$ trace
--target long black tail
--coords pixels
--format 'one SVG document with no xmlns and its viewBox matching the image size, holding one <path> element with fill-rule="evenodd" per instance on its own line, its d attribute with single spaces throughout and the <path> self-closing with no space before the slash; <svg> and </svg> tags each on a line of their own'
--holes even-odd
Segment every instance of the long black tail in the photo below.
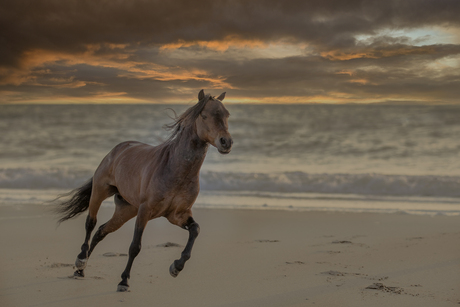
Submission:
<svg viewBox="0 0 460 307">
<path fill-rule="evenodd" d="M 57 200 L 64 198 L 70 198 L 70 199 L 58 203 L 55 212 L 61 216 L 58 222 L 59 223 L 75 217 L 79 215 L 88 209 L 92 190 L 93 178 L 92 178 L 82 186 L 58 197 Z"/>
</svg>

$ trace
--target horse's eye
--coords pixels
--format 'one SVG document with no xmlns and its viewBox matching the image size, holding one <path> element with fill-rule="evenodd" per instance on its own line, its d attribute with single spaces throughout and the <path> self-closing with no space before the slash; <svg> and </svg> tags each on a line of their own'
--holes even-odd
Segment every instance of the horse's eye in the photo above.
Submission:
<svg viewBox="0 0 460 307">
<path fill-rule="evenodd" d="M 201 115 L 204 120 L 208 119 L 206 118 L 208 117 L 202 114 Z"/>
</svg>

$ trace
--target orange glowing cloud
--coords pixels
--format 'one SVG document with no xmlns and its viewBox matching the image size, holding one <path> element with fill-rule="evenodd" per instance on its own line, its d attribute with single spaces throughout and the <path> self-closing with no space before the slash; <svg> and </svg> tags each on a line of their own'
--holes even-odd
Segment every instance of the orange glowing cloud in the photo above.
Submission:
<svg viewBox="0 0 460 307">
<path fill-rule="evenodd" d="M 163 81 L 170 81 L 175 80 L 184 81 L 191 80 L 206 81 L 210 83 L 213 88 L 233 88 L 230 84 L 226 83 L 224 77 L 211 74 L 203 69 L 187 69 L 179 67 L 171 67 L 148 62 L 128 60 L 131 54 L 126 45 L 120 44 L 96 44 L 92 45 L 87 45 L 86 51 L 78 54 L 73 54 L 61 52 L 54 52 L 46 50 L 33 50 L 24 53 L 20 68 L 14 69 L 1 68 L 0 75 L 8 76 L 0 81 L 0 85 L 10 84 L 17 85 L 25 84 L 42 86 L 75 88 L 84 86 L 89 82 L 77 81 L 72 77 L 66 79 L 58 78 L 50 78 L 46 84 L 41 84 L 37 82 L 37 75 L 45 75 L 50 72 L 40 68 L 46 65 L 58 62 L 70 67 L 75 65 L 82 64 L 91 66 L 116 69 L 120 71 L 118 77 L 122 77 L 134 79 L 153 79 Z M 101 55 L 96 54 L 103 48 L 122 51 Z"/>
<path fill-rule="evenodd" d="M 362 84 L 364 85 L 370 83 L 369 80 L 363 79 L 352 79 L 348 82 Z"/>
<path fill-rule="evenodd" d="M 383 47 L 379 46 L 374 48 L 370 47 L 361 48 L 354 51 L 340 50 L 325 51 L 320 53 L 321 57 L 326 58 L 333 61 L 343 61 L 362 58 L 368 58 L 375 59 L 398 56 L 414 55 L 419 54 L 436 54 L 435 46 L 420 46 L 422 47 L 414 46 L 408 47 L 404 46 L 388 47 L 390 46 Z"/>
<path fill-rule="evenodd" d="M 110 104 L 121 104 L 132 103 L 136 104 L 151 103 L 153 102 L 151 100 L 139 99 L 129 97 L 127 92 L 108 92 L 100 91 L 95 94 L 90 96 L 80 97 L 71 97 L 64 95 L 54 95 L 51 97 L 48 96 L 44 97 L 37 96 L 31 97 L 27 97 L 27 99 L 21 98 L 20 92 L 9 91 L 11 92 L 3 92 L 2 94 L 10 98 L 9 101 L 16 103 L 37 104 L 58 104 L 77 103 L 75 104 L 83 103 Z"/>
<path fill-rule="evenodd" d="M 364 85 L 369 84 L 370 82 L 369 80 L 362 78 L 353 78 L 348 80 L 348 82 L 352 83 L 356 83 Z M 342 75 L 346 75 L 350 77 L 352 77 L 356 75 L 356 74 L 354 71 L 350 70 L 342 70 L 340 71 L 335 73 L 335 74 Z M 371 84 L 373 84 L 372 82 Z"/>
<path fill-rule="evenodd" d="M 206 81 L 212 84 L 212 88 L 227 88 L 234 89 L 230 84 L 225 82 L 225 78 L 221 76 L 210 76 L 206 70 L 194 69 L 189 70 L 175 67 L 171 68 L 150 63 L 146 63 L 142 64 L 143 69 L 136 67 L 140 64 L 137 62 L 132 65 L 124 68 L 125 72 L 118 75 L 120 77 L 143 80 L 144 79 L 153 79 L 161 81 L 171 81 L 175 80 L 184 81 L 193 80 L 202 81 Z"/>
<path fill-rule="evenodd" d="M 231 103 L 251 103 L 258 104 L 256 103 L 267 104 L 302 104 L 307 103 L 312 104 L 319 103 L 334 104 L 357 103 L 379 102 L 379 100 L 374 101 L 370 101 L 367 99 L 358 99 L 352 95 L 348 93 L 338 92 L 331 92 L 326 95 L 299 96 L 264 97 L 260 98 L 234 97 L 226 100 Z"/>
<path fill-rule="evenodd" d="M 351 76 L 354 74 L 354 71 L 348 70 L 342 70 L 338 72 L 335 73 L 337 74 L 341 74 Z"/>
<path fill-rule="evenodd" d="M 189 41 L 179 40 L 175 43 L 166 44 L 161 46 L 159 50 L 167 50 L 176 49 L 195 46 L 204 47 L 212 50 L 221 51 L 225 51 L 232 47 L 243 48 L 264 48 L 269 44 L 260 40 L 252 40 L 242 39 L 235 36 L 228 36 L 221 40 L 203 41 Z"/>
</svg>

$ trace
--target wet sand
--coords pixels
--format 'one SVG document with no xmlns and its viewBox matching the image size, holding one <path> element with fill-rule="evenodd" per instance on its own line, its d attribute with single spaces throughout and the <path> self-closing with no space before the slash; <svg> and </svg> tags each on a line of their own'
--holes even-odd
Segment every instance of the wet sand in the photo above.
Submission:
<svg viewBox="0 0 460 307">
<path fill-rule="evenodd" d="M 460 299 L 460 217 L 396 214 L 305 212 L 288 211 L 195 209 L 193 215 L 202 228 L 191 257 L 177 278 L 171 278 L 168 270 L 171 263 L 179 257 L 188 236 L 187 232 L 161 219 L 150 221 L 144 234 L 142 249 L 133 266 L 130 282 L 130 293 L 117 293 L 116 288 L 127 260 L 126 256 L 133 233 L 133 220 L 100 243 L 89 261 L 85 279 L 68 278 L 74 273 L 73 264 L 84 238 L 84 215 L 57 226 L 55 217 L 42 206 L 0 206 L 0 241 L 2 245 L 0 256 L 0 306 L 152 306 L 348 306 L 458 306 Z M 112 209 L 101 208 L 98 225 L 104 222 L 112 215 Z"/>
</svg>

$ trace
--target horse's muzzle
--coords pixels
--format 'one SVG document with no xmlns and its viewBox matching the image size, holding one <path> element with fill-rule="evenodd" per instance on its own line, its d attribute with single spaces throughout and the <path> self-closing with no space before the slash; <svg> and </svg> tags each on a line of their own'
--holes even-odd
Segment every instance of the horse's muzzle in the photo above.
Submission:
<svg viewBox="0 0 460 307">
<path fill-rule="evenodd" d="M 233 143 L 233 141 L 231 137 L 221 137 L 219 140 L 217 148 L 220 154 L 226 154 L 230 153 Z"/>
</svg>

